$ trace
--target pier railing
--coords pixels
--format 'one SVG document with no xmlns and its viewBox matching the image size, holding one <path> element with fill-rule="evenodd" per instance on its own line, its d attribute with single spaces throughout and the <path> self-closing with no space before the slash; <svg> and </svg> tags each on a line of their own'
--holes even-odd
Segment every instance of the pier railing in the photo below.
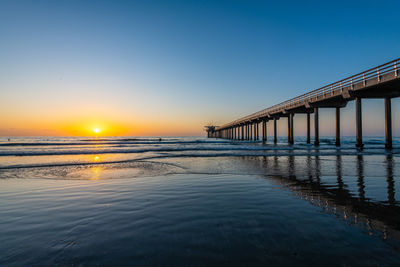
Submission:
<svg viewBox="0 0 400 267">
<path fill-rule="evenodd" d="M 400 58 L 396 59 L 381 65 L 367 70 L 357 74 L 327 85 L 317 89 L 280 103 L 278 104 L 262 110 L 221 126 L 217 129 L 222 129 L 267 116 L 273 114 L 298 106 L 306 104 L 308 102 L 335 95 L 343 92 L 344 88 L 348 88 L 353 89 L 356 84 L 363 84 L 365 87 L 369 80 L 375 79 L 379 83 L 383 75 L 393 72 L 396 77 L 400 76 L 399 71 Z"/>
</svg>

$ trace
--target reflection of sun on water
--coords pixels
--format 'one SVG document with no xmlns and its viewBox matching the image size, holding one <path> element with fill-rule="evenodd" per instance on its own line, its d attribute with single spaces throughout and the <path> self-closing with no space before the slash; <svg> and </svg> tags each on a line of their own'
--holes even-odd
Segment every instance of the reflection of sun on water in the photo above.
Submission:
<svg viewBox="0 0 400 267">
<path fill-rule="evenodd" d="M 98 180 L 101 172 L 102 168 L 98 166 L 94 167 L 91 168 L 92 176 L 91 180 Z"/>
<path fill-rule="evenodd" d="M 91 180 L 98 180 L 101 172 L 102 171 L 102 167 L 100 166 L 94 166 L 90 168 L 92 175 Z M 97 155 L 94 155 L 92 159 L 92 162 L 99 162 L 101 161 L 101 157 Z"/>
</svg>

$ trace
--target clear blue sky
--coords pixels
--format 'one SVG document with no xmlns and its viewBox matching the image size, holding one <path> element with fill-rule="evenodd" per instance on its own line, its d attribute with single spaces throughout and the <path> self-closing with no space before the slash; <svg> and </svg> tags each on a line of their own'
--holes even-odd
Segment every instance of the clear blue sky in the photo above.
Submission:
<svg viewBox="0 0 400 267">
<path fill-rule="evenodd" d="M 0 118 L 0 135 L 59 134 L 60 125 L 103 119 L 109 124 L 124 125 L 126 134 L 157 134 L 202 135 L 202 126 L 210 122 L 222 124 L 366 69 L 400 57 L 399 1 L 146 1 L 0 1 Z M 364 106 L 364 118 L 383 119 L 383 100 L 367 100 Z M 350 105 L 342 112 L 350 118 L 343 121 L 343 134 L 353 135 L 354 108 Z M 365 120 L 366 133 L 374 135 L 383 133 L 383 126 Z M 322 121 L 322 134 L 334 133 L 331 126 Z M 393 103 L 394 113 L 400 114 L 400 101 L 396 99 Z M 395 134 L 400 135 L 400 124 L 394 114 Z M 322 111 L 322 119 L 330 117 L 334 111 Z M 41 121 L 46 121 L 45 132 L 37 128 Z M 302 119 L 300 115 L 297 124 L 302 125 Z M 304 133 L 299 125 L 297 133 Z"/>
</svg>

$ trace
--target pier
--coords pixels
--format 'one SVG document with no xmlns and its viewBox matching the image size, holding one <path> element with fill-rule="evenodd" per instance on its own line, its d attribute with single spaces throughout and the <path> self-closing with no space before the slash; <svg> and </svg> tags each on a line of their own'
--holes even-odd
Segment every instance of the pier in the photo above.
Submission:
<svg viewBox="0 0 400 267">
<path fill-rule="evenodd" d="M 355 101 L 356 127 L 356 147 L 363 148 L 362 115 L 362 99 L 371 98 L 384 100 L 385 108 L 385 147 L 389 149 L 392 148 L 392 130 L 391 99 L 400 96 L 400 78 L 398 66 L 400 62 L 400 58 L 394 60 L 333 83 L 327 85 L 270 107 L 254 113 L 218 127 L 213 127 L 207 128 L 208 136 L 210 137 L 240 140 L 259 140 L 259 126 L 261 123 L 262 129 L 261 133 L 264 144 L 267 140 L 267 129 L 269 121 L 273 121 L 273 139 L 276 144 L 277 140 L 277 122 L 282 118 L 287 118 L 287 135 L 289 144 L 294 144 L 294 130 L 295 114 L 307 114 L 307 143 L 311 143 L 311 133 L 310 117 L 312 113 L 314 117 L 314 145 L 319 146 L 319 108 L 334 108 L 336 112 L 335 121 L 336 132 L 335 141 L 336 146 L 340 146 L 340 109 L 345 107 L 349 101 Z"/>
</svg>

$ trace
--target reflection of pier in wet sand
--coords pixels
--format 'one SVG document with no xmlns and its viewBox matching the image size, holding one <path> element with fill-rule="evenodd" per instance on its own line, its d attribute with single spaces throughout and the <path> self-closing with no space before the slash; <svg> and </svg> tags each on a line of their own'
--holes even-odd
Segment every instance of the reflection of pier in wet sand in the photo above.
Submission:
<svg viewBox="0 0 400 267">
<path fill-rule="evenodd" d="M 267 177 L 291 191 L 297 196 L 308 201 L 313 205 L 320 207 L 326 212 L 334 214 L 339 218 L 346 220 L 351 224 L 364 224 L 369 234 L 381 233 L 381 237 L 385 239 L 389 237 L 400 240 L 400 208 L 397 204 L 395 197 L 395 189 L 393 156 L 388 154 L 385 161 L 386 169 L 386 179 L 382 178 L 387 187 L 387 193 L 386 200 L 379 201 L 375 201 L 366 197 L 368 190 L 365 184 L 365 170 L 364 156 L 361 155 L 355 156 L 356 162 L 356 177 L 353 178 L 358 190 L 351 192 L 343 179 L 343 160 L 341 155 L 335 156 L 335 167 L 336 181 L 333 185 L 331 180 L 325 183 L 324 179 L 329 176 L 321 173 L 320 165 L 321 161 L 320 157 L 316 156 L 307 156 L 304 166 L 296 166 L 297 159 L 293 156 L 288 156 L 285 163 L 280 157 L 262 157 L 262 163 L 267 170 L 272 170 L 272 174 L 268 173 Z M 277 175 L 273 173 L 282 173 L 286 167 L 286 175 Z M 306 170 L 304 175 L 296 175 L 301 170 Z"/>
</svg>

